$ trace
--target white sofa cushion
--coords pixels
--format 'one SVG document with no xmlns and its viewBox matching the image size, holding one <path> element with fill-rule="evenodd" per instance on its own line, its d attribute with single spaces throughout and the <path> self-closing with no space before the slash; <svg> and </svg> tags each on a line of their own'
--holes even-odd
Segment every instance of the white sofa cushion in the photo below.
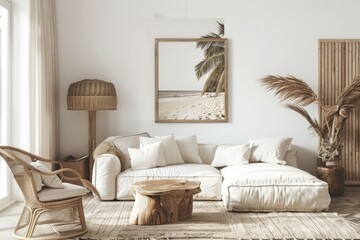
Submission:
<svg viewBox="0 0 360 240">
<path fill-rule="evenodd" d="M 116 155 L 110 154 L 101 154 L 96 158 L 94 163 L 92 179 L 92 183 L 97 189 L 100 195 L 102 200 L 114 200 L 116 191 L 116 176 L 120 173 L 121 169 L 121 164 L 119 159 Z"/>
<path fill-rule="evenodd" d="M 250 144 L 244 144 L 242 145 L 219 145 L 215 153 L 214 159 L 211 165 L 215 167 L 223 167 L 227 166 L 238 165 L 249 164 L 249 160 L 251 151 Z"/>
<path fill-rule="evenodd" d="M 286 163 L 286 165 L 292 166 L 297 168 L 298 166 L 297 151 L 292 149 L 287 151 L 286 152 L 284 159 Z"/>
<path fill-rule="evenodd" d="M 202 163 L 206 164 L 211 165 L 212 161 L 213 161 L 216 150 L 218 146 L 219 145 L 213 144 L 198 144 L 199 154 L 200 157 L 202 161 Z"/>
<path fill-rule="evenodd" d="M 163 145 L 163 155 L 165 159 L 167 165 L 179 164 L 183 164 L 184 162 L 182 158 L 178 147 L 175 141 L 175 139 L 173 135 L 169 135 L 167 136 L 150 138 L 146 137 L 140 137 L 140 148 L 145 147 L 151 144 L 161 141 Z"/>
<path fill-rule="evenodd" d="M 140 149 L 130 148 L 128 150 L 131 160 L 131 169 L 134 170 L 146 169 L 153 168 L 159 166 L 166 166 L 166 164 L 165 160 L 163 156 L 163 151 L 162 144 L 161 142 L 158 142 L 151 144 Z"/>
<path fill-rule="evenodd" d="M 57 175 L 52 175 L 46 176 L 48 175 L 43 175 L 39 174 L 41 177 L 42 182 L 47 186 L 53 188 L 64 188 L 64 186 L 60 179 Z M 44 165 L 37 161 L 31 163 L 29 164 L 38 170 L 47 173 L 51 173 L 51 170 L 49 169 Z M 35 173 L 34 175 L 38 174 L 39 173 Z M 35 178 L 37 178 L 36 176 Z"/>
<path fill-rule="evenodd" d="M 196 199 L 209 200 L 221 200 L 220 188 L 221 188 L 222 177 L 219 170 L 207 164 L 182 164 L 178 165 L 175 165 L 135 171 L 128 169 L 121 173 L 117 176 L 116 195 L 116 199 L 121 200 L 135 199 L 131 192 L 131 184 L 134 182 L 149 180 L 164 179 L 182 179 L 192 181 L 201 181 L 201 192 L 193 197 Z"/>
<path fill-rule="evenodd" d="M 128 148 L 139 148 L 140 146 L 140 137 L 150 137 L 150 135 L 147 132 L 143 133 L 130 135 L 116 136 L 109 137 L 103 141 L 105 142 L 109 142 L 113 144 L 120 151 L 122 156 L 118 156 L 124 167 L 123 171 L 124 170 L 128 168 L 130 168 L 131 164 L 130 163 L 130 157 L 128 152 Z"/>
<path fill-rule="evenodd" d="M 199 155 L 199 151 L 198 146 L 197 139 L 196 135 L 191 135 L 193 136 L 177 137 L 175 139 L 176 143 L 180 151 L 181 156 L 185 163 L 202 163 L 201 159 Z"/>
<path fill-rule="evenodd" d="M 40 201 L 45 202 L 53 201 L 71 198 L 73 197 L 82 196 L 86 195 L 89 191 L 84 187 L 68 183 L 63 183 L 64 187 L 63 189 L 59 189 L 53 188 L 44 187 L 38 194 L 38 197 Z"/>
<path fill-rule="evenodd" d="M 284 160 L 285 154 L 286 152 L 289 148 L 291 144 L 292 140 L 292 138 L 260 138 L 258 139 L 253 139 L 249 140 L 249 144 L 253 145 L 252 146 L 252 149 L 250 158 L 250 162 L 264 162 L 268 163 L 287 164 Z"/>
<path fill-rule="evenodd" d="M 226 167 L 221 170 L 224 180 L 222 184 L 222 196 L 225 207 L 228 211 L 258 211 L 262 212 L 277 211 L 312 211 L 317 212 L 327 210 L 331 200 L 328 191 L 327 183 L 323 182 L 307 172 L 291 166 L 263 163 L 254 163 L 247 165 Z"/>
</svg>

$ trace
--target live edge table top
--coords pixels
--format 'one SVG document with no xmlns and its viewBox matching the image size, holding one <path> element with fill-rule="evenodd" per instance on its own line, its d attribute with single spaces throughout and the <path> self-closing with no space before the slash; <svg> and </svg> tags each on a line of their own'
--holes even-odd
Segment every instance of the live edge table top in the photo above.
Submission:
<svg viewBox="0 0 360 240">
<path fill-rule="evenodd" d="M 137 192 L 143 195 L 163 195 L 168 193 L 171 191 L 182 190 L 188 190 L 199 189 L 200 187 L 200 182 L 196 181 L 190 181 L 174 179 L 164 179 L 160 180 L 152 180 L 146 181 L 136 182 L 132 184 L 132 189 L 133 193 Z"/>
</svg>

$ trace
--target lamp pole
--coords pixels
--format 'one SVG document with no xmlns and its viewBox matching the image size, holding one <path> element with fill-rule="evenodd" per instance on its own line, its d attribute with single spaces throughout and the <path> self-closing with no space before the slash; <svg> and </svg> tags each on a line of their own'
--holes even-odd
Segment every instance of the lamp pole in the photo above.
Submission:
<svg viewBox="0 0 360 240">
<path fill-rule="evenodd" d="M 93 153 L 95 149 L 96 143 L 96 111 L 89 111 L 89 169 L 89 180 L 91 181 L 92 172 L 94 160 L 93 159 Z"/>
</svg>

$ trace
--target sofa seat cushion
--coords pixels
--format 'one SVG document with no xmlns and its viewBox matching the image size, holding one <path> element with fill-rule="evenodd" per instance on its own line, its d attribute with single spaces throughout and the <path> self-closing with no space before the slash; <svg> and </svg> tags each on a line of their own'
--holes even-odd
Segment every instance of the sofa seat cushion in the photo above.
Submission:
<svg viewBox="0 0 360 240">
<path fill-rule="evenodd" d="M 84 187 L 68 183 L 63 183 L 64 187 L 64 188 L 60 189 L 56 188 L 43 187 L 43 189 L 38 193 L 38 197 L 41 202 L 45 202 L 61 200 L 86 195 L 89 191 Z"/>
<path fill-rule="evenodd" d="M 308 211 L 317 212 L 327 210 L 331 200 L 328 191 L 327 183 L 323 182 L 312 175 L 306 172 L 294 167 L 282 165 L 263 163 L 253 163 L 253 164 L 237 166 L 230 166 L 222 169 L 221 172 L 224 178 L 222 185 L 222 196 L 225 207 L 228 211 L 254 211 L 258 212 L 287 211 Z"/>
<path fill-rule="evenodd" d="M 209 200 L 221 200 L 221 190 L 222 177 L 219 170 L 207 164 L 180 164 L 174 165 L 149 169 L 139 170 L 134 170 L 128 169 L 118 175 L 116 183 L 117 184 L 116 199 L 121 200 L 126 200 L 135 199 L 131 192 L 131 184 L 134 182 L 149 180 L 164 179 L 182 179 L 192 181 L 200 181 L 201 192 L 193 197 L 194 199 Z"/>
</svg>

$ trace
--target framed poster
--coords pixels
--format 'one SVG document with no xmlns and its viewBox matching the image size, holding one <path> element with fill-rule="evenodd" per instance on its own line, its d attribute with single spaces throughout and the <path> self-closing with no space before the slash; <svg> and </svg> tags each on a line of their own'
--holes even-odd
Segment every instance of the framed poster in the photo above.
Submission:
<svg viewBox="0 0 360 240">
<path fill-rule="evenodd" d="M 227 56 L 228 48 L 227 39 L 221 38 L 195 38 L 187 39 L 160 38 L 155 40 L 155 122 L 163 123 L 180 122 L 228 122 L 228 109 L 227 68 L 228 70 Z"/>
</svg>

